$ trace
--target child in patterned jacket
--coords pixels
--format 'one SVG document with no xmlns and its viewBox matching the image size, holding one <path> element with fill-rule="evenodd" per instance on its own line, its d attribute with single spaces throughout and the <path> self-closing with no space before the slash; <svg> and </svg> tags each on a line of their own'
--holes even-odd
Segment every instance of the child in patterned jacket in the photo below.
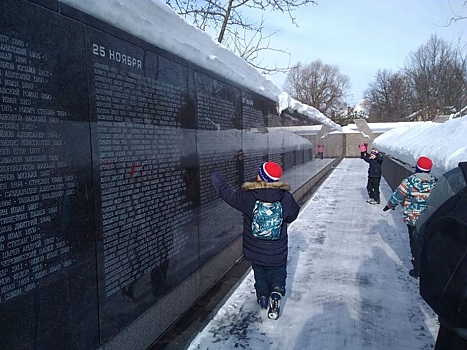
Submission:
<svg viewBox="0 0 467 350">
<path fill-rule="evenodd" d="M 403 208 L 403 221 L 407 224 L 411 251 L 413 268 L 409 271 L 409 275 L 415 278 L 419 278 L 419 269 L 421 248 L 417 242 L 416 222 L 421 213 L 427 207 L 427 199 L 436 184 L 436 178 L 429 174 L 432 167 L 432 162 L 430 158 L 422 156 L 418 160 L 415 169 L 415 173 L 404 179 L 394 192 L 383 210 L 384 211 L 395 208 L 399 203 Z"/>
</svg>

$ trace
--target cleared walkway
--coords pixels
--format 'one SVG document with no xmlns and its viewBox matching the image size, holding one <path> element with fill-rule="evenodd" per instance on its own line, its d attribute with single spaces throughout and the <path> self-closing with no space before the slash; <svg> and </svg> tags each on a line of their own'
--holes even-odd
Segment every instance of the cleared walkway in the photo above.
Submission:
<svg viewBox="0 0 467 350">
<path fill-rule="evenodd" d="M 436 316 L 420 297 L 418 291 L 418 281 L 407 274 L 411 267 L 407 229 L 403 222 L 400 207 L 393 211 L 382 212 L 382 208 L 392 192 L 383 179 L 381 186 L 382 205 L 367 205 L 366 183 L 368 164 L 359 159 L 344 159 L 302 209 L 298 218 L 289 228 L 289 252 L 287 294 L 283 301 L 280 319 L 274 321 L 267 318 L 267 312 L 260 309 L 256 302 L 253 275 L 249 272 L 228 297 L 224 299 L 207 326 L 196 334 L 185 349 L 297 349 L 338 349 L 357 350 L 362 349 L 403 350 L 432 349 L 438 328 Z"/>
</svg>

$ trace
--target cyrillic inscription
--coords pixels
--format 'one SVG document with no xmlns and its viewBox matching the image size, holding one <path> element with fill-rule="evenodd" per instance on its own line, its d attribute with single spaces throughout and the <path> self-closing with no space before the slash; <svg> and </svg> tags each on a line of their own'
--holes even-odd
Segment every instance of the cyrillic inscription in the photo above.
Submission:
<svg viewBox="0 0 467 350">
<path fill-rule="evenodd" d="M 50 72 L 42 68 L 42 61 L 47 57 L 43 54 L 33 50 L 23 41 L 7 35 L 0 35 L 0 89 L 2 104 L 0 114 L 0 268 L 0 302 L 5 302 L 35 288 L 42 278 L 69 266 L 72 262 L 68 257 L 70 247 L 51 230 L 53 221 L 57 219 L 59 208 L 57 199 L 75 195 L 76 176 L 67 172 L 68 162 L 61 157 L 59 149 L 65 142 L 56 127 L 67 115 L 66 111 L 46 106 L 55 98 L 47 92 L 45 86 L 51 76 Z"/>
</svg>

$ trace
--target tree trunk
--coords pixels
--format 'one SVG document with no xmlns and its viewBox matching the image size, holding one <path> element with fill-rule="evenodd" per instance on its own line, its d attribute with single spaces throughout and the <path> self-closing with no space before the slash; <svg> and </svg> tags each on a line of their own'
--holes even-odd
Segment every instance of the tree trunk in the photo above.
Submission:
<svg viewBox="0 0 467 350">
<path fill-rule="evenodd" d="M 225 15 L 220 33 L 219 34 L 217 42 L 222 43 L 226 29 L 228 21 L 229 20 L 233 2 L 233 0 L 229 0 Z"/>
</svg>

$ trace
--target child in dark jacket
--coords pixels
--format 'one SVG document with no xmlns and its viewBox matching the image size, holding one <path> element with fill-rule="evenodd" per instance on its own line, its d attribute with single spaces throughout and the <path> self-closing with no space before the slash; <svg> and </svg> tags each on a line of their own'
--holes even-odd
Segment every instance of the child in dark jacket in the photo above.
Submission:
<svg viewBox="0 0 467 350">
<path fill-rule="evenodd" d="M 376 150 L 372 150 L 370 154 L 366 153 L 365 154 L 363 159 L 369 164 L 368 177 L 367 186 L 366 188 L 369 196 L 368 203 L 373 204 L 380 204 L 380 190 L 379 190 L 382 173 L 382 167 L 383 157 L 381 153 Z"/>
<path fill-rule="evenodd" d="M 289 184 L 278 181 L 282 174 L 282 169 L 277 163 L 267 162 L 262 164 L 259 169 L 256 182 L 246 182 L 242 185 L 242 189 L 237 191 L 233 190 L 222 176 L 217 171 L 211 175 L 212 184 L 222 199 L 231 206 L 243 213 L 243 251 L 245 259 L 251 262 L 254 274 L 257 300 L 262 309 L 267 309 L 273 300 L 278 300 L 285 295 L 285 288 L 287 271 L 286 267 L 288 251 L 288 240 L 287 225 L 296 219 L 300 208 L 289 191 Z M 266 234 L 256 232 L 258 226 L 268 226 L 268 222 L 258 224 L 255 214 L 256 210 L 263 203 L 280 205 L 281 213 L 276 235 L 270 236 Z"/>
</svg>

